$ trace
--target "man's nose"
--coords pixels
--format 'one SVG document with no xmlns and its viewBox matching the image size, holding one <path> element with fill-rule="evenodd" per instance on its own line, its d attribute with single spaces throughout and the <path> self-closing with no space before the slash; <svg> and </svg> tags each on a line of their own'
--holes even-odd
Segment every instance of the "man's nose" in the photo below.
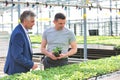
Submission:
<svg viewBox="0 0 120 80">
<path fill-rule="evenodd" d="M 62 24 L 63 28 L 65 24 Z"/>
</svg>

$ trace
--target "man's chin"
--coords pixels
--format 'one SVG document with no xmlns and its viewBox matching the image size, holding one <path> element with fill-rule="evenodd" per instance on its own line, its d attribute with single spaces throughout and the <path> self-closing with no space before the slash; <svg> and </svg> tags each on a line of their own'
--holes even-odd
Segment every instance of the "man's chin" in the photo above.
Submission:
<svg viewBox="0 0 120 80">
<path fill-rule="evenodd" d="M 29 28 L 31 31 L 32 28 L 33 27 Z"/>
<path fill-rule="evenodd" d="M 63 30 L 63 27 L 60 27 L 59 30 Z"/>
</svg>

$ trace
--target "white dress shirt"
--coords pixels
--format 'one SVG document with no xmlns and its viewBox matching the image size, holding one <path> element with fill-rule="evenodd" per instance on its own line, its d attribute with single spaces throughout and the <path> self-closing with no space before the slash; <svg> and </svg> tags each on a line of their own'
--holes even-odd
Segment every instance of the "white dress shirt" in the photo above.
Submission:
<svg viewBox="0 0 120 80">
<path fill-rule="evenodd" d="M 28 32 L 27 28 L 26 30 L 25 27 L 21 24 L 22 27 L 25 32 L 26 35 L 28 40 L 31 52 L 32 53 L 33 53 L 32 48 L 31 42 L 30 39 Z"/>
</svg>

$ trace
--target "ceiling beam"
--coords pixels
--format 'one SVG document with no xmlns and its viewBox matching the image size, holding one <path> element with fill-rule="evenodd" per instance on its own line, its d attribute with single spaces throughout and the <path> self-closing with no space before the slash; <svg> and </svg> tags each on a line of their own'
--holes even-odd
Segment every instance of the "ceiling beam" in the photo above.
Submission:
<svg viewBox="0 0 120 80">
<path fill-rule="evenodd" d="M 47 4 L 49 6 L 58 6 L 71 7 L 77 7 L 75 6 L 82 8 L 89 8 L 89 6 L 87 4 L 83 5 L 82 5 L 79 3 L 74 4 L 68 3 L 63 4 L 65 3 L 53 3 L 39 2 L 31 2 L 19 1 L 15 1 L 11 2 L 13 1 L 8 1 L 8 4 L 14 4 L 12 3 L 17 4 L 26 4 L 27 6 L 27 3 L 32 4 L 39 5 L 37 6 L 42 5 L 46 5 Z M 101 7 L 103 9 L 110 9 L 110 7 L 98 6 L 94 6 L 91 8 L 96 8 Z M 119 10 L 119 8 L 112 7 L 112 9 L 117 10 L 115 9 Z M 0 1 L 0 3 L 6 4 L 5 3 L 6 1 Z"/>
</svg>

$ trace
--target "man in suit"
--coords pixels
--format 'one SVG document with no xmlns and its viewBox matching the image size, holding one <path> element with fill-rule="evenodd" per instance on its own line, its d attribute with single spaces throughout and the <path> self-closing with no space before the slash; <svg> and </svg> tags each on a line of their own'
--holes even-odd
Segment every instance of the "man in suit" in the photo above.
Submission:
<svg viewBox="0 0 120 80">
<path fill-rule="evenodd" d="M 22 73 L 22 72 L 24 73 L 30 71 L 30 69 L 34 69 L 33 70 L 37 68 L 38 66 L 39 65 L 35 64 L 34 63 L 32 60 L 32 50 L 30 41 L 28 33 L 28 29 L 32 29 L 33 26 L 35 21 L 35 14 L 31 11 L 25 11 L 21 14 L 20 19 L 21 23 L 17 25 L 15 29 L 13 31 L 11 35 L 9 44 L 9 48 L 7 56 L 6 61 L 4 68 L 4 72 L 8 74 L 9 75 L 11 75 L 17 73 Z"/>
</svg>

